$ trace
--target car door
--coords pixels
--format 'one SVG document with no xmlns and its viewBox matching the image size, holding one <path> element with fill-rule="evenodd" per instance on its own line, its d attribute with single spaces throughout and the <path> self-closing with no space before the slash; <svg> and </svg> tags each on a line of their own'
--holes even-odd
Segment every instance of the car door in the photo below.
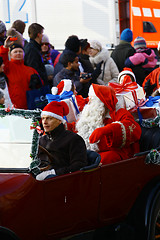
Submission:
<svg viewBox="0 0 160 240">
<path fill-rule="evenodd" d="M 88 171 L 79 171 L 61 176 L 56 177 L 51 179 L 45 180 L 44 185 L 45 219 L 46 217 L 46 234 L 49 236 L 63 235 L 63 233 L 71 234 L 75 232 L 83 231 L 91 227 L 92 228 L 97 224 L 98 214 L 99 201 L 100 191 L 100 169 L 96 167 L 96 169 Z"/>
</svg>

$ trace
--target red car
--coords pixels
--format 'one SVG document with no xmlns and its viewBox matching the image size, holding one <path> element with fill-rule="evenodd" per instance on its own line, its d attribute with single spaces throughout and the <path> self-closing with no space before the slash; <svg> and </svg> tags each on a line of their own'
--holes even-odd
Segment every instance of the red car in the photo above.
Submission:
<svg viewBox="0 0 160 240">
<path fill-rule="evenodd" d="M 35 180 L 36 168 L 29 167 L 31 160 L 28 155 L 31 149 L 32 158 L 36 157 L 38 142 L 37 126 L 30 123 L 39 120 L 40 115 L 40 111 L 20 110 L 16 109 L 8 112 L 4 110 L 0 110 L 0 128 L 0 154 L 1 152 L 0 169 L 0 239 L 43 240 L 48 240 L 59 239 L 79 234 L 92 232 L 94 236 L 99 233 L 101 229 L 112 229 L 114 236 L 125 234 L 125 237 L 120 239 L 126 239 L 126 232 L 133 237 L 128 239 L 136 239 L 152 240 L 160 238 L 160 169 L 159 162 L 146 164 L 146 156 L 148 152 L 141 153 L 131 159 L 124 160 L 116 163 L 100 166 L 99 163 L 100 159 L 96 154 L 95 159 L 98 162 L 76 172 L 40 181 Z M 150 149 L 159 145 L 159 129 L 143 129 L 141 144 L 142 151 L 146 148 Z M 34 129 L 30 131 L 30 124 Z M 32 140 L 29 138 L 33 135 Z"/>
</svg>

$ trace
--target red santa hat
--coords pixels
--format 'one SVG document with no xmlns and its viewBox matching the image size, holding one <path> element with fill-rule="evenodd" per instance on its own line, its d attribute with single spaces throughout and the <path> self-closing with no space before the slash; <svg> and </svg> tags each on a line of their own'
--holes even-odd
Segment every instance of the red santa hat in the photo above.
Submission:
<svg viewBox="0 0 160 240">
<path fill-rule="evenodd" d="M 136 78 L 131 68 L 124 68 L 123 71 L 120 72 L 118 76 L 118 82 L 119 82 L 122 75 L 131 75 L 136 83 Z"/>
<path fill-rule="evenodd" d="M 89 93 L 89 97 L 93 96 L 97 96 L 104 104 L 110 111 L 110 113 L 111 113 L 116 110 L 115 109 L 116 104 L 118 101 L 116 97 L 114 89 L 112 87 L 101 85 L 93 84 L 90 86 Z"/>
<path fill-rule="evenodd" d="M 72 81 L 69 79 L 64 79 L 62 80 L 61 80 L 59 84 L 58 83 L 57 87 L 52 87 L 52 91 L 51 89 L 53 95 L 60 95 L 65 91 L 71 91 L 72 87 Z"/>
<path fill-rule="evenodd" d="M 41 114 L 41 117 L 44 116 L 44 115 L 53 117 L 60 120 L 64 123 L 66 121 L 62 118 L 67 115 L 68 115 L 69 111 L 68 105 L 64 102 L 63 101 L 59 102 L 55 101 L 53 101 L 51 102 L 45 106 Z"/>
</svg>

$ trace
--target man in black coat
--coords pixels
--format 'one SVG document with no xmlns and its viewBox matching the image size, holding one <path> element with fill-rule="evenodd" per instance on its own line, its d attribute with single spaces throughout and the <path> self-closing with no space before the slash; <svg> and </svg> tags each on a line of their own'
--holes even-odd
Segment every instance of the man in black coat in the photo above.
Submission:
<svg viewBox="0 0 160 240">
<path fill-rule="evenodd" d="M 48 85 L 48 82 L 46 70 L 44 65 L 42 56 L 41 55 L 41 45 L 43 34 L 43 26 L 37 23 L 32 23 L 29 27 L 28 29 L 28 33 L 30 38 L 30 42 L 25 46 L 24 50 L 25 54 L 24 59 L 24 64 L 28 66 L 30 66 L 37 70 L 41 78 L 44 82 L 45 85 Z"/>
<path fill-rule="evenodd" d="M 50 169 L 39 174 L 35 179 L 40 180 L 46 179 L 45 178 L 50 175 L 54 176 L 56 175 L 60 175 L 76 171 L 83 167 L 87 165 L 87 157 L 86 146 L 84 140 L 77 134 L 73 132 L 66 130 L 63 124 L 66 121 L 62 118 L 69 113 L 68 105 L 64 102 L 59 102 L 53 101 L 47 105 L 43 110 L 41 115 L 42 119 L 42 123 L 44 130 L 46 134 L 41 137 L 40 140 L 39 145 L 46 149 L 51 156 L 51 160 Z M 44 167 L 48 159 L 48 155 L 44 151 L 40 149 L 38 155 L 41 161 L 41 166 Z"/>
<path fill-rule="evenodd" d="M 123 71 L 123 69 L 125 66 L 125 61 L 128 57 L 133 55 L 136 51 L 135 50 L 131 45 L 131 43 L 133 39 L 133 35 L 132 31 L 128 28 L 127 28 L 123 30 L 120 37 L 120 42 L 115 48 L 111 54 L 111 56 L 116 64 L 118 68 L 119 72 Z"/>
</svg>

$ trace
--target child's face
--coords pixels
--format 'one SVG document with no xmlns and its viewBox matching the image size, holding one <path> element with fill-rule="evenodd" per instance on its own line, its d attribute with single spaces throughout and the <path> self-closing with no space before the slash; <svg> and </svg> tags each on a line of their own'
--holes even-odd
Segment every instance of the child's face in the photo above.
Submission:
<svg viewBox="0 0 160 240">
<path fill-rule="evenodd" d="M 48 75 L 48 80 L 51 81 L 53 80 L 53 75 Z"/>
<path fill-rule="evenodd" d="M 2 65 L 0 67 L 0 73 L 3 72 L 4 72 L 4 63 L 2 63 Z"/>
<path fill-rule="evenodd" d="M 0 100 L 0 104 L 4 104 L 5 99 L 4 98 L 3 96 Z"/>
</svg>

